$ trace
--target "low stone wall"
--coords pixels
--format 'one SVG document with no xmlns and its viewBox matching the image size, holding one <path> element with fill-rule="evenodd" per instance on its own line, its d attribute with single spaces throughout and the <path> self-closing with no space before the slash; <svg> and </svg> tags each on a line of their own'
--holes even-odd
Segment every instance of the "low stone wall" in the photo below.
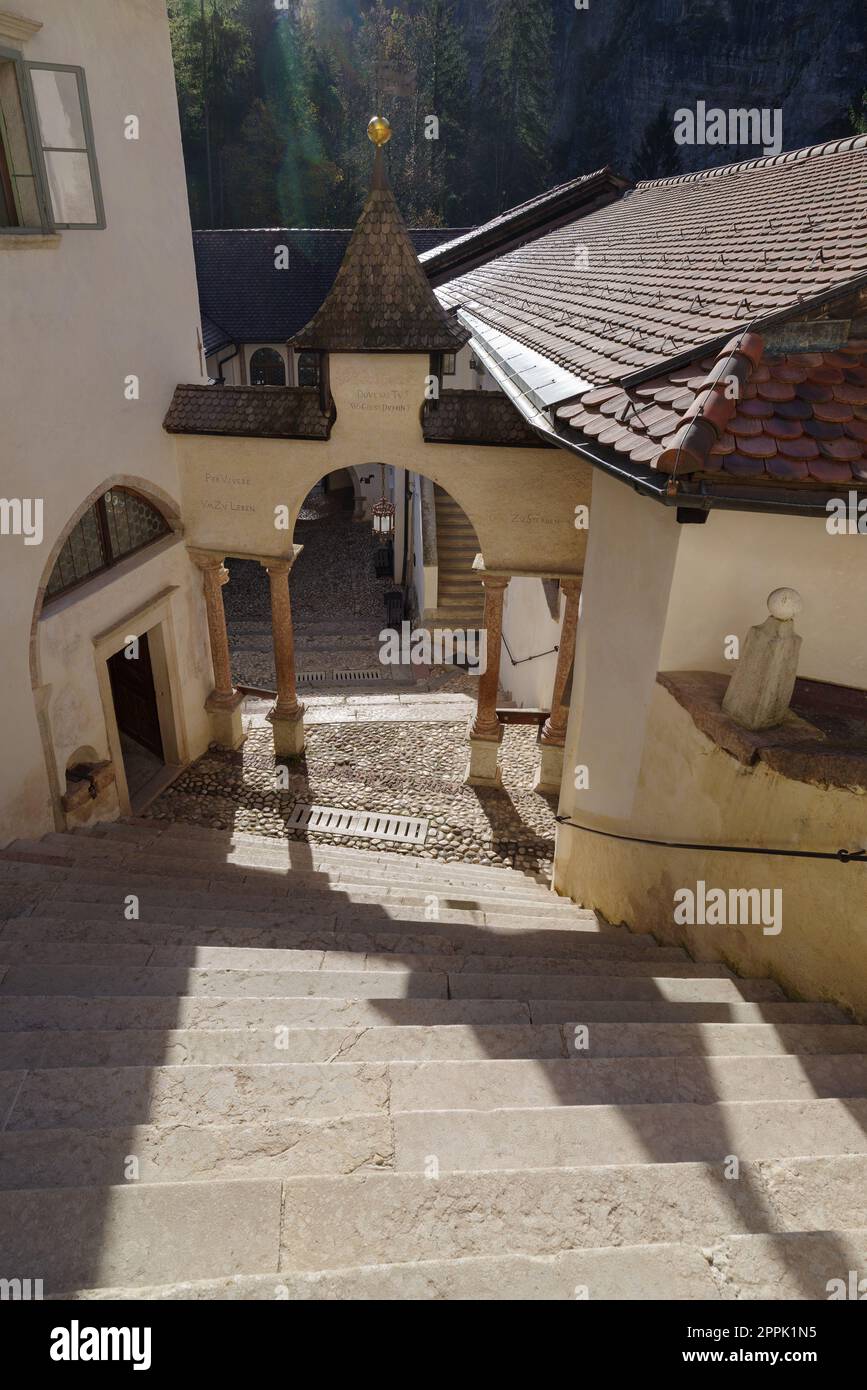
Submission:
<svg viewBox="0 0 867 1390">
<path fill-rule="evenodd" d="M 697 960 L 722 960 L 744 976 L 770 975 L 795 997 L 832 1000 L 867 1022 L 867 863 L 670 849 L 608 839 L 564 826 L 558 832 L 555 889 L 637 932 L 652 932 L 660 941 L 685 945 Z M 627 823 L 588 818 L 588 824 L 621 834 L 680 842 L 834 851 L 867 845 L 867 798 L 859 792 L 794 780 L 761 763 L 746 767 L 699 730 L 690 714 L 659 684 L 654 690 L 633 813 Z M 767 935 L 761 925 L 706 925 L 675 922 L 675 893 L 684 889 L 696 890 L 699 881 L 711 888 L 779 891 L 781 930 Z M 580 792 L 572 819 L 581 822 Z"/>
</svg>

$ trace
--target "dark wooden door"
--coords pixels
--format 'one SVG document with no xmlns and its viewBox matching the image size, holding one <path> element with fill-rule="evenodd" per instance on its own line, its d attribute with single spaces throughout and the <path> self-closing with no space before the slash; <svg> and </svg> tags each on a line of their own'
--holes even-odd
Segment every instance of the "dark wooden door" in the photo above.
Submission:
<svg viewBox="0 0 867 1390">
<path fill-rule="evenodd" d="M 124 648 L 109 659 L 108 665 L 118 729 L 164 760 L 163 746 L 159 723 L 158 710 L 147 634 L 143 634 L 139 639 L 137 658 L 127 658 Z"/>
</svg>

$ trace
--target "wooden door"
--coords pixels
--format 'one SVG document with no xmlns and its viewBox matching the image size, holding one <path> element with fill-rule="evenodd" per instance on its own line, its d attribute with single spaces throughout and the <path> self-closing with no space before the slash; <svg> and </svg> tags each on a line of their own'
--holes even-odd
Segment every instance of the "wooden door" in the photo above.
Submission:
<svg viewBox="0 0 867 1390">
<path fill-rule="evenodd" d="M 110 658 L 108 664 L 116 718 L 119 730 L 123 732 L 164 761 L 164 755 L 147 633 L 139 637 L 137 658 L 127 657 L 125 648 Z"/>
</svg>

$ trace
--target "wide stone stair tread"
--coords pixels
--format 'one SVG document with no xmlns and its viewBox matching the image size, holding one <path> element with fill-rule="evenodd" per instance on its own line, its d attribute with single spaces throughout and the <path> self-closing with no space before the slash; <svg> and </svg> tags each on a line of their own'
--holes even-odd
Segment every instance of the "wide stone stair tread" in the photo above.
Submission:
<svg viewBox="0 0 867 1390">
<path fill-rule="evenodd" d="M 811 1298 L 867 1258 L 867 1032 L 826 1001 L 789 1001 L 775 980 L 738 978 L 725 966 L 606 923 L 521 871 L 445 863 L 386 850 L 365 851 L 133 818 L 0 850 L 0 1223 L 9 1268 L 39 1270 L 49 1295 L 164 1298 L 566 1298 L 586 1284 L 591 1298 Z M 738 1182 L 721 1180 L 732 1154 L 741 1165 Z M 244 641 L 269 635 L 243 623 Z M 124 915 L 131 894 L 138 898 L 138 916 Z"/>
<path fill-rule="evenodd" d="M 651 937 L 626 938 L 617 928 L 590 929 L 582 922 L 568 928 L 538 926 L 527 930 L 518 925 L 479 928 L 471 924 L 391 919 L 372 922 L 354 916 L 350 905 L 332 917 L 288 912 L 279 925 L 239 925 L 229 920 L 204 928 L 177 923 L 124 920 L 123 939 L 118 942 L 115 922 L 110 919 L 67 920 L 61 917 L 19 916 L 0 923 L 0 948 L 17 943 L 104 943 L 113 947 L 123 946 L 235 947 L 243 949 L 377 952 L 464 956 L 531 958 L 545 955 L 565 963 L 583 958 L 688 961 L 681 947 L 657 947 Z"/>
<path fill-rule="evenodd" d="M 827 1299 L 827 1270 L 845 1260 L 857 1270 L 863 1267 L 867 1250 L 867 1230 L 843 1230 L 764 1236 L 735 1235 L 700 1246 L 693 1243 L 648 1244 L 563 1252 L 551 1256 L 509 1255 L 361 1265 L 316 1272 L 281 1272 L 140 1288 L 91 1290 L 70 1296 L 89 1301 L 112 1299 L 157 1301 L 170 1300 L 383 1300 L 575 1300 L 583 1289 L 596 1300 L 654 1300 Z"/>
<path fill-rule="evenodd" d="M 106 1066 L 208 1065 L 348 1061 L 449 1061 L 507 1059 L 575 1058 L 575 1025 L 514 1023 L 405 1024 L 375 1024 L 365 1027 L 296 1027 L 284 1029 L 277 1054 L 274 1027 L 118 1028 L 0 1032 L 0 1069 Z M 834 1024 L 661 1024 L 599 1023 L 593 1029 L 583 1059 L 652 1057 L 706 1059 L 722 1056 L 733 1062 L 742 1056 L 753 1062 L 766 1057 L 867 1055 L 867 1029 Z"/>
</svg>

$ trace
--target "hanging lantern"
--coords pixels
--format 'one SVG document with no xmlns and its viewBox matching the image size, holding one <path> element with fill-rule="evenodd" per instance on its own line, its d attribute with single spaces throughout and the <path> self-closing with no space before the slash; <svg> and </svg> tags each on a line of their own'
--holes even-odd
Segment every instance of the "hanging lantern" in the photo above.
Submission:
<svg viewBox="0 0 867 1390">
<path fill-rule="evenodd" d="M 384 465 L 381 465 L 381 499 L 372 507 L 373 524 L 374 532 L 384 540 L 388 540 L 394 534 L 395 526 L 395 505 L 388 500 L 385 494 L 385 480 Z"/>
</svg>

